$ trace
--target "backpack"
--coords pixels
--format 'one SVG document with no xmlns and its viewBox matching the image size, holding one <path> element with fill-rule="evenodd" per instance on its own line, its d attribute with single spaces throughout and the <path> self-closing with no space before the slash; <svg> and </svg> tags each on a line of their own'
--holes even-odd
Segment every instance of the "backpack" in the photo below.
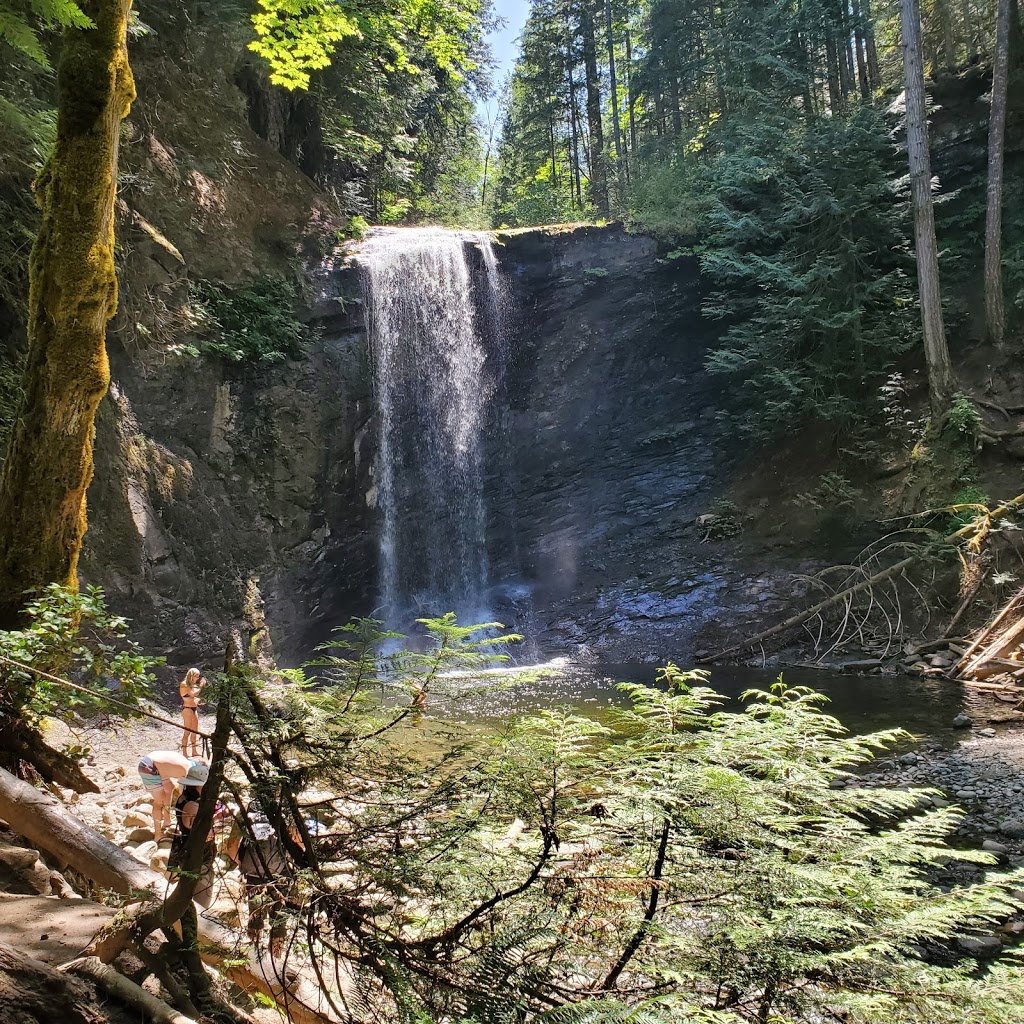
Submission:
<svg viewBox="0 0 1024 1024">
<path fill-rule="evenodd" d="M 245 836 L 238 847 L 237 862 L 240 870 L 244 875 L 268 879 L 280 875 L 287 867 L 287 855 L 280 840 L 269 823 L 257 822 L 252 825 L 252 837 Z"/>
</svg>

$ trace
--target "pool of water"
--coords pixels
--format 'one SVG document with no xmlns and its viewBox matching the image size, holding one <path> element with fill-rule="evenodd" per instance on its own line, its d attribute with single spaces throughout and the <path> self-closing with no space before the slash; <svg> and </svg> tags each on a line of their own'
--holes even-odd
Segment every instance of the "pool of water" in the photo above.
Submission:
<svg viewBox="0 0 1024 1024">
<path fill-rule="evenodd" d="M 616 687 L 617 682 L 655 683 L 656 668 L 638 664 L 612 665 L 577 664 L 561 660 L 528 669 L 521 667 L 488 673 L 484 678 L 456 675 L 440 680 L 431 695 L 427 710 L 430 716 L 483 726 L 495 726 L 538 709 L 565 706 L 600 720 L 612 707 L 625 705 L 627 699 Z M 951 722 L 963 708 L 963 689 L 941 678 L 867 675 L 861 676 L 803 668 L 789 668 L 782 672 L 785 682 L 813 687 L 830 698 L 825 708 L 856 735 L 899 726 L 919 736 L 954 746 L 958 735 Z M 767 689 L 778 677 L 779 671 L 738 666 L 711 667 L 708 685 L 730 699 L 725 710 L 739 708 L 739 694 L 750 688 Z M 527 672 L 525 682 L 517 674 Z"/>
</svg>

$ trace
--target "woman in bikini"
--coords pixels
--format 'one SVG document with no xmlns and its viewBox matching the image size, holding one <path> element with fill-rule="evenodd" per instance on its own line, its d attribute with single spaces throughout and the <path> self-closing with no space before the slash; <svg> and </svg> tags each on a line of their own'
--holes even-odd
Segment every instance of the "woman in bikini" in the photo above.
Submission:
<svg viewBox="0 0 1024 1024">
<path fill-rule="evenodd" d="M 197 747 L 199 723 L 198 716 L 198 708 L 202 688 L 205 683 L 198 668 L 189 669 L 179 684 L 179 695 L 183 703 L 182 714 L 184 728 L 181 743 L 181 753 L 187 756 L 189 744 L 191 746 L 191 756 L 194 757 L 198 754 Z"/>
<path fill-rule="evenodd" d="M 156 750 L 140 758 L 138 770 L 141 781 L 153 802 L 152 807 L 155 840 L 159 842 L 170 823 L 170 811 L 176 780 L 181 780 L 183 786 L 203 786 L 207 780 L 210 769 L 202 758 L 190 759 L 176 751 Z"/>
</svg>

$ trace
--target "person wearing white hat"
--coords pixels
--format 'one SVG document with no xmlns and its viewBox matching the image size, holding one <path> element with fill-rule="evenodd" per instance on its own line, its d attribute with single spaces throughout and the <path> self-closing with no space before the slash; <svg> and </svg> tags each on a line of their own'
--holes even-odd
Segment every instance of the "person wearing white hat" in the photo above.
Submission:
<svg viewBox="0 0 1024 1024">
<path fill-rule="evenodd" d="M 202 786 L 208 780 L 209 770 L 207 763 L 201 758 L 189 758 L 177 751 L 156 750 L 142 757 L 137 765 L 140 778 L 153 801 L 154 838 L 159 843 L 165 829 L 169 827 L 171 802 L 174 792 L 174 781 L 179 780 L 186 786 Z"/>
</svg>

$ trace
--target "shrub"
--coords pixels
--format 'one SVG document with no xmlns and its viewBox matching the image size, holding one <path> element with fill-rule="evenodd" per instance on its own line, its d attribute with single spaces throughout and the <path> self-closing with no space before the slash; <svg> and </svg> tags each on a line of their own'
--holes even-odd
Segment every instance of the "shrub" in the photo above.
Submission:
<svg viewBox="0 0 1024 1024">
<path fill-rule="evenodd" d="M 273 363 L 300 356 L 307 333 L 305 326 L 294 315 L 299 296 L 296 286 L 277 274 L 269 276 L 234 291 L 210 282 L 202 282 L 193 289 L 193 313 L 197 321 L 199 340 L 195 348 L 198 354 L 212 356 L 236 363 Z"/>
<path fill-rule="evenodd" d="M 131 707 L 146 693 L 152 678 L 150 670 L 164 660 L 145 656 L 135 643 L 127 639 L 127 620 L 108 611 L 101 591 L 93 586 L 80 593 L 53 583 L 26 607 L 27 626 L 17 631 L 0 631 L 0 652 L 2 656 L 55 676 L 68 677 L 93 693 L 75 691 L 38 675 L 5 665 L 2 673 L 10 688 L 0 705 L 9 705 L 10 700 L 33 715 L 66 717 L 69 712 L 82 715 L 113 711 L 122 716 L 125 710 L 112 707 L 105 699 L 112 695 Z M 0 706 L 0 711 L 13 709 Z"/>
</svg>

